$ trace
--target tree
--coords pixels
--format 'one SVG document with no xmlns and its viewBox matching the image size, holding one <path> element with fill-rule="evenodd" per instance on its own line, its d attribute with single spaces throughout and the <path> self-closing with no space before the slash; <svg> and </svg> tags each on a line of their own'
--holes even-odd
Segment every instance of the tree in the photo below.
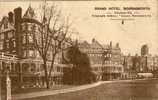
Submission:
<svg viewBox="0 0 158 100">
<path fill-rule="evenodd" d="M 137 53 L 132 59 L 133 64 L 131 70 L 138 72 L 140 71 L 140 58 Z"/>
<path fill-rule="evenodd" d="M 67 80 L 72 81 L 67 83 L 80 84 L 90 83 L 92 80 L 93 75 L 91 70 L 92 70 L 90 65 L 90 61 L 88 56 L 87 54 L 80 51 L 77 45 L 75 45 L 71 46 L 67 51 L 66 56 L 67 63 L 73 64 L 73 66 L 71 72 L 67 73 L 67 78 L 65 73 L 65 77 L 66 81 L 69 81 Z"/>
<path fill-rule="evenodd" d="M 61 10 L 58 10 L 56 6 L 55 5 L 51 6 L 48 6 L 45 1 L 45 3 L 42 7 L 42 9 L 40 15 L 41 18 L 40 23 L 41 23 L 40 27 L 37 28 L 38 32 L 35 32 L 35 29 L 32 29 L 33 33 L 34 33 L 33 36 L 34 45 L 35 49 L 39 52 L 39 54 L 41 57 L 43 61 L 43 65 L 45 76 L 46 88 L 50 88 L 50 79 L 53 67 L 54 67 L 54 62 L 57 54 L 63 50 L 64 49 L 65 49 L 63 45 L 64 45 L 65 42 L 68 42 L 68 39 L 70 39 L 69 31 L 71 24 L 69 24 L 69 18 L 63 18 L 61 15 Z M 50 60 L 51 64 L 50 69 L 47 65 L 47 62 L 49 62 Z"/>
</svg>

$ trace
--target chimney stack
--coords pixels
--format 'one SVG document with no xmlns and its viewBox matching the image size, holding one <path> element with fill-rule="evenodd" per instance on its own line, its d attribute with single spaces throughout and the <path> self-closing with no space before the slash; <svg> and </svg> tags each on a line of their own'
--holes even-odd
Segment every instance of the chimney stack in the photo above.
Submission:
<svg viewBox="0 0 158 100">
<path fill-rule="evenodd" d="M 95 38 L 93 38 L 92 41 L 93 44 L 95 42 Z"/>
<path fill-rule="evenodd" d="M 119 43 L 118 44 L 117 42 L 116 47 L 119 48 Z"/>
<path fill-rule="evenodd" d="M 15 32 L 16 36 L 15 34 L 16 38 L 15 36 L 16 40 L 16 51 L 18 56 L 21 57 L 22 55 L 22 41 L 21 34 L 22 36 L 21 32 L 22 26 L 21 27 L 22 17 L 22 8 L 20 7 L 16 8 L 14 10 L 14 24 L 15 22 L 14 26 L 16 30 Z"/>
<path fill-rule="evenodd" d="M 11 12 L 8 13 L 9 18 L 9 22 L 12 23 L 13 23 L 13 13 Z"/>
<path fill-rule="evenodd" d="M 110 41 L 110 47 L 112 47 L 112 41 Z"/>
<path fill-rule="evenodd" d="M 20 7 L 16 8 L 14 10 L 15 25 L 15 29 L 16 28 L 20 25 L 18 24 L 21 24 L 22 14 L 22 8 Z"/>
</svg>

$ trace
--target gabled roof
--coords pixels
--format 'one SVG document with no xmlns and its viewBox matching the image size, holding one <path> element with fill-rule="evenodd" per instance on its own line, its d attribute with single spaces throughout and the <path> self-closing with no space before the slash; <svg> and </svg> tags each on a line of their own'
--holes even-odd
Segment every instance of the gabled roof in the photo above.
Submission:
<svg viewBox="0 0 158 100">
<path fill-rule="evenodd" d="M 26 11 L 23 17 L 24 18 L 36 19 L 35 18 L 35 14 L 34 10 L 31 6 L 31 4 Z"/>
<path fill-rule="evenodd" d="M 82 42 L 80 42 L 78 46 L 82 48 L 89 48 L 90 46 L 90 44 L 86 41 Z"/>
<path fill-rule="evenodd" d="M 0 33 L 3 32 L 11 30 L 14 30 L 15 29 L 13 23 L 10 23 L 8 17 L 6 16 L 4 16 L 1 21 L 0 24 Z M 7 25 L 7 28 L 3 27 L 6 25 Z"/>
<path fill-rule="evenodd" d="M 104 48 L 102 46 L 97 40 L 93 39 L 92 39 L 91 48 L 92 48 L 96 49 L 94 48 L 99 49 L 97 48 L 102 49 Z"/>
<path fill-rule="evenodd" d="M 103 49 L 109 49 L 110 47 L 111 46 L 107 44 L 107 45 L 104 44 L 102 45 Z"/>
</svg>

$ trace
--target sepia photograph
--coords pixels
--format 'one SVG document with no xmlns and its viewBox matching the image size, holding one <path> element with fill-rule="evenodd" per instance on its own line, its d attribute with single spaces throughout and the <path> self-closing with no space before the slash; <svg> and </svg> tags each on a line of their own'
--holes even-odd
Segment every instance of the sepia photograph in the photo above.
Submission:
<svg viewBox="0 0 158 100">
<path fill-rule="evenodd" d="M 8 1 L 0 0 L 0 100 L 158 100 L 158 0 L 75 0 L 6 0 Z"/>
</svg>

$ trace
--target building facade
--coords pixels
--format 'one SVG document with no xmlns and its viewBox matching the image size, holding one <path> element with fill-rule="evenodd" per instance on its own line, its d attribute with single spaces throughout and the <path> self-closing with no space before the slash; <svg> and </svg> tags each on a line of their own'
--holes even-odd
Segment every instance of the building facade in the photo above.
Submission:
<svg viewBox="0 0 158 100">
<path fill-rule="evenodd" d="M 129 56 L 124 56 L 124 61 L 123 63 L 125 71 L 124 73 L 126 73 L 126 77 L 129 78 L 136 78 L 139 72 L 140 73 L 149 73 L 156 74 L 155 72 L 157 71 L 158 67 L 158 58 L 155 54 L 155 56 L 153 56 L 149 53 L 149 49 L 148 45 L 144 44 L 146 45 L 142 45 L 141 49 L 139 50 L 141 50 L 141 54 L 140 55 L 136 54 L 135 56 L 127 55 Z"/>
<path fill-rule="evenodd" d="M 0 52 L 4 53 L 6 55 L 15 55 L 16 59 L 15 61 L 8 61 L 6 62 L 11 64 L 10 69 L 15 69 L 14 70 L 10 70 L 10 73 L 14 73 L 15 74 L 10 76 L 15 76 L 14 80 L 20 84 L 20 86 L 29 85 L 31 84 L 33 86 L 44 86 L 45 84 L 44 79 L 45 81 L 44 75 L 43 62 L 40 56 L 38 51 L 35 48 L 33 42 L 33 34 L 38 34 L 38 28 L 40 28 L 41 23 L 37 20 L 36 19 L 34 10 L 30 5 L 24 14 L 23 16 L 22 13 L 22 8 L 15 8 L 13 12 L 9 12 L 8 15 L 8 16 L 3 17 L 3 18 L 0 23 Z M 56 57 L 51 78 L 51 84 L 62 84 L 63 81 L 62 81 L 64 69 L 68 66 L 62 64 L 61 61 L 62 57 L 60 52 Z M 51 62 L 47 62 L 48 69 L 49 67 L 50 69 Z M 3 61 L 1 60 L 0 62 L 2 62 L 2 67 L 5 67 L 3 63 L 5 63 L 4 59 Z"/>
<path fill-rule="evenodd" d="M 89 43 L 86 41 L 85 41 L 81 43 L 79 43 L 79 49 L 83 52 L 87 53 L 87 54 L 89 57 L 92 69 L 92 70 L 96 75 L 98 80 L 108 80 L 121 78 L 123 71 L 123 66 L 121 62 L 121 50 L 118 43 L 117 45 L 116 43 L 116 46 L 112 46 L 112 42 L 111 41 L 110 45 L 104 45 L 100 44 L 97 40 L 94 39 L 93 38 L 91 43 Z"/>
</svg>

